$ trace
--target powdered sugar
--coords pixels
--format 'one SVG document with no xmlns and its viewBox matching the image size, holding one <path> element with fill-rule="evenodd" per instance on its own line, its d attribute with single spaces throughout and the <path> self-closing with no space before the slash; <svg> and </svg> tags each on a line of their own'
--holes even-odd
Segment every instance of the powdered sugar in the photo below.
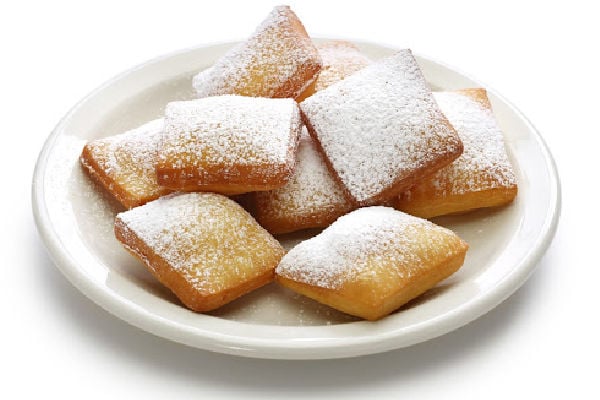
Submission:
<svg viewBox="0 0 600 400">
<path fill-rule="evenodd" d="M 307 132 L 304 127 L 298 150 L 296 167 L 293 175 L 289 182 L 281 188 L 266 192 L 255 192 L 259 218 L 278 219 L 308 218 L 313 217 L 317 219 L 329 218 L 333 215 L 334 219 L 351 209 L 353 205 L 344 197 L 343 188 L 332 176 L 314 142 Z M 319 221 L 310 221 L 314 223 Z"/>
<path fill-rule="evenodd" d="M 205 293 L 218 292 L 226 288 L 230 281 L 241 282 L 263 273 L 266 268 L 273 268 L 267 264 L 274 254 L 282 252 L 280 244 L 265 231 L 237 204 L 223 196 L 210 193 L 190 193 L 169 195 L 117 215 L 117 224 L 123 224 L 156 254 L 168 263 L 169 267 L 179 272 L 197 289 Z"/>
<path fill-rule="evenodd" d="M 436 172 L 431 178 L 409 190 L 401 195 L 401 201 L 409 201 L 415 196 L 423 197 L 428 192 L 427 196 L 443 197 L 500 188 L 516 187 L 516 179 L 504 145 L 503 133 L 498 126 L 491 109 L 488 104 L 484 104 L 464 93 L 458 92 L 439 92 L 434 94 L 436 100 L 449 120 L 458 132 L 464 144 L 464 153 L 450 165 Z M 484 89 L 468 89 L 473 93 L 480 91 L 485 94 Z"/>
<path fill-rule="evenodd" d="M 249 39 L 233 48 L 210 68 L 201 72 L 194 77 L 193 84 L 199 97 L 227 94 L 238 94 L 248 96 L 277 97 L 297 97 L 314 78 L 320 67 L 320 57 L 315 47 L 298 19 L 288 6 L 277 6 Z"/>
<path fill-rule="evenodd" d="M 445 92 L 433 93 L 442 110 L 459 134 L 464 144 L 464 153 L 449 166 L 437 172 L 432 179 L 437 187 L 447 191 L 451 194 L 462 194 L 468 191 L 493 189 L 499 187 L 507 187 L 516 185 L 516 179 L 504 145 L 503 133 L 498 126 L 491 109 L 484 106 L 477 101 L 461 93 Z"/>
<path fill-rule="evenodd" d="M 160 147 L 158 173 L 163 168 L 176 170 L 186 168 L 196 170 L 195 176 L 203 176 L 208 173 L 203 169 L 210 166 L 218 169 L 214 177 L 226 181 L 227 177 L 236 173 L 235 167 L 240 165 L 258 168 L 260 173 L 268 172 L 269 168 L 278 167 L 292 169 L 298 139 L 301 127 L 298 107 L 292 99 L 275 99 L 234 96 L 219 96 L 195 100 L 169 103 L 166 108 L 165 133 Z"/>
<path fill-rule="evenodd" d="M 163 131 L 164 119 L 158 119 L 149 122 L 137 128 L 121 134 L 96 140 L 87 144 L 91 155 L 99 168 L 118 185 L 131 197 L 144 198 L 158 197 L 164 190 L 158 186 L 155 170 L 157 159 L 157 147 Z"/>
<path fill-rule="evenodd" d="M 451 257 L 459 251 L 465 251 L 462 246 L 456 247 L 458 239 L 451 231 L 419 218 L 413 217 L 388 207 L 375 206 L 358 209 L 340 218 L 320 234 L 297 245 L 284 256 L 276 270 L 278 275 L 300 282 L 319 287 L 330 289 L 339 289 L 346 283 L 368 275 L 377 280 L 377 267 L 392 268 L 398 279 L 407 279 L 418 270 L 430 266 L 428 262 L 431 258 L 441 255 Z"/>
<path fill-rule="evenodd" d="M 315 92 L 320 91 L 362 69 L 371 63 L 371 60 L 359 51 L 357 47 L 351 43 L 343 41 L 330 41 L 316 45 L 322 59 L 323 67 L 318 76 L 315 82 L 314 89 Z"/>
<path fill-rule="evenodd" d="M 423 170 L 430 168 L 446 157 L 448 162 L 457 157 L 463 149 L 459 138 L 439 109 L 410 50 L 402 50 L 394 55 L 367 67 L 349 77 L 306 99 L 300 106 L 310 131 L 319 141 L 330 163 L 350 194 L 361 204 L 369 204 L 384 192 L 390 197 L 398 193 L 386 193 L 393 190 L 401 191 L 406 188 L 401 185 Z"/>
</svg>

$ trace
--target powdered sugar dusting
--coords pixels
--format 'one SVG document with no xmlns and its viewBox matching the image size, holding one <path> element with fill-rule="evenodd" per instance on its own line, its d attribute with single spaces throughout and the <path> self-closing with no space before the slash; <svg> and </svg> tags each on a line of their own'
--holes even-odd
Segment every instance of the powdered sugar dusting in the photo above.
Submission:
<svg viewBox="0 0 600 400">
<path fill-rule="evenodd" d="M 314 78 L 320 67 L 320 56 L 297 17 L 288 6 L 279 6 L 274 8 L 249 39 L 233 48 L 210 68 L 201 72 L 194 77 L 193 84 L 199 97 L 227 94 L 236 94 L 261 97 L 297 97 Z"/>
<path fill-rule="evenodd" d="M 486 190 L 503 187 L 513 187 L 517 184 L 515 176 L 505 148 L 503 134 L 498 125 L 490 108 L 486 107 L 476 100 L 459 92 L 439 92 L 433 94 L 440 107 L 459 134 L 464 144 L 464 153 L 450 165 L 436 172 L 429 182 L 418 186 L 402 195 L 409 200 L 412 192 L 424 190 L 431 185 L 438 196 L 459 195 L 469 192 Z"/>
<path fill-rule="evenodd" d="M 428 267 L 430 260 L 441 255 L 451 257 L 465 249 L 455 245 L 459 240 L 453 232 L 422 219 L 411 216 L 388 207 L 375 206 L 358 209 L 340 218 L 320 234 L 297 245 L 284 256 L 276 270 L 278 275 L 300 282 L 319 287 L 330 289 L 339 289 L 346 283 L 368 275 L 372 279 L 376 280 L 378 276 L 377 268 L 386 268 L 386 274 L 391 271 L 400 279 L 408 279 L 418 270 Z"/>
<path fill-rule="evenodd" d="M 322 90 L 362 69 L 371 63 L 370 59 L 360 52 L 358 48 L 351 43 L 343 41 L 329 41 L 316 46 L 322 58 L 323 66 L 315 83 L 314 92 Z"/>
<path fill-rule="evenodd" d="M 156 119 L 134 129 L 121 134 L 96 140 L 87 144 L 91 154 L 98 166 L 102 170 L 128 193 L 131 197 L 146 198 L 156 197 L 165 191 L 158 186 L 155 170 L 157 159 L 157 146 L 163 131 L 164 119 Z"/>
<path fill-rule="evenodd" d="M 326 215 L 329 219 L 333 215 L 334 219 L 352 209 L 352 204 L 345 198 L 342 185 L 334 179 L 327 167 L 324 160 L 312 138 L 308 134 L 305 127 L 303 131 L 298 149 L 296 166 L 293 176 L 285 186 L 271 191 L 255 193 L 259 217 L 271 219 L 313 217 L 320 220 Z"/>
<path fill-rule="evenodd" d="M 189 193 L 169 195 L 117 215 L 117 221 L 124 224 L 172 268 L 182 274 L 195 288 L 204 293 L 214 293 L 222 291 L 234 282 L 243 282 L 261 274 L 274 266 L 273 259 L 283 252 L 279 243 L 262 228 L 237 204 L 224 196 L 210 193 Z"/>
<path fill-rule="evenodd" d="M 300 106 L 311 133 L 317 137 L 329 161 L 350 194 L 360 203 L 368 203 L 384 191 L 394 187 L 396 183 L 414 176 L 416 172 L 434 165 L 442 158 L 455 158 L 462 151 L 462 145 L 458 136 L 439 109 L 416 61 L 409 50 L 401 50 L 394 55 L 367 67 L 305 100 Z"/>
<path fill-rule="evenodd" d="M 239 165 L 254 167 L 262 174 L 276 167 L 287 168 L 291 171 L 301 126 L 299 110 L 293 99 L 275 99 L 234 96 L 219 96 L 195 100 L 169 103 L 166 108 L 165 133 L 161 142 L 159 154 L 159 174 L 161 168 L 176 169 L 190 168 L 195 170 L 197 176 L 203 176 L 208 173 L 203 169 L 209 166 L 219 169 L 214 173 L 214 179 L 227 180 L 227 176 L 234 176 L 239 172 L 234 168 Z"/>
</svg>

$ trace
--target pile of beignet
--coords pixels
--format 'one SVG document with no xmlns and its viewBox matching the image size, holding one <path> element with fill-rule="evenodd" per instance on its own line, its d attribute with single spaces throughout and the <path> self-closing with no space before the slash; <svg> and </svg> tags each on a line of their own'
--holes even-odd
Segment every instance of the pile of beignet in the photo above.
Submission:
<svg viewBox="0 0 600 400">
<path fill-rule="evenodd" d="M 353 44 L 341 41 L 314 44 L 296 15 L 286 6 L 276 6 L 252 36 L 192 79 L 198 99 L 168 103 L 163 117 L 119 135 L 87 142 L 80 157 L 83 167 L 128 210 L 116 215 L 115 237 L 191 310 L 205 312 L 219 307 L 275 279 L 280 284 L 341 311 L 370 320 L 382 318 L 452 274 L 462 266 L 468 245 L 450 230 L 421 219 L 510 203 L 518 193 L 516 179 L 504 145 L 503 135 L 496 122 L 484 88 L 432 93 L 410 49 L 380 60 L 370 60 Z M 298 244 L 286 254 L 275 235 L 308 228 L 326 228 L 319 234 Z"/>
</svg>

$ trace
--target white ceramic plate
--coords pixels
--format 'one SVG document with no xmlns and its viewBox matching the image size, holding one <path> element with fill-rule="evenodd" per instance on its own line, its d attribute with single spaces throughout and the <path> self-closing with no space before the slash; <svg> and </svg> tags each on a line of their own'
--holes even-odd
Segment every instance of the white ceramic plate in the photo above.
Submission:
<svg viewBox="0 0 600 400">
<path fill-rule="evenodd" d="M 210 315 L 197 314 L 187 310 L 120 246 L 113 234 L 113 220 L 120 207 L 92 184 L 77 163 L 84 141 L 118 133 L 160 116 L 167 101 L 192 99 L 191 77 L 211 64 L 232 45 L 221 44 L 181 51 L 147 62 L 112 79 L 79 102 L 61 121 L 46 142 L 38 160 L 33 181 L 33 209 L 39 231 L 55 264 L 74 285 L 96 303 L 127 322 L 160 336 L 198 348 L 250 357 L 296 359 L 339 358 L 379 352 L 411 345 L 443 334 L 464 325 L 492 309 L 512 293 L 526 280 L 550 242 L 557 224 L 560 198 L 558 178 L 552 158 L 541 137 L 520 112 L 491 89 L 489 93 L 497 117 L 506 135 L 508 149 L 518 173 L 519 193 L 515 202 L 505 208 L 475 212 L 468 215 L 440 218 L 435 221 L 454 230 L 470 244 L 466 262 L 459 272 L 399 311 L 377 322 L 359 321 L 272 284 L 243 297 Z M 442 90 L 486 86 L 449 67 L 424 57 L 417 57 L 433 89 Z M 390 54 L 393 49 L 374 44 L 358 43 L 364 52 L 375 59 Z M 282 238 L 288 245 L 314 231 Z"/>
</svg>

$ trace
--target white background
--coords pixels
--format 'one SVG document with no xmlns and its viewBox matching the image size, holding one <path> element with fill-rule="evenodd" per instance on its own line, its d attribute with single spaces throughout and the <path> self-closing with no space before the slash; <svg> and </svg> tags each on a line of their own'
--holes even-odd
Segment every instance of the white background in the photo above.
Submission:
<svg viewBox="0 0 600 400">
<path fill-rule="evenodd" d="M 544 398 L 554 395 L 573 398 L 599 398 L 598 379 L 600 300 L 600 263 L 598 259 L 598 165 L 600 146 L 599 21 L 591 6 L 573 0 L 562 4 L 525 5 L 523 1 L 479 2 L 450 1 L 442 2 L 290 2 L 312 35 L 357 38 L 404 46 L 454 65 L 489 84 L 520 108 L 542 132 L 556 158 L 563 185 L 563 212 L 555 240 L 530 280 L 502 305 L 473 323 L 443 337 L 406 349 L 356 359 L 300 362 L 243 359 L 192 349 L 152 336 L 109 315 L 73 288 L 51 263 L 36 232 L 31 214 L 30 185 L 34 162 L 46 136 L 70 107 L 88 92 L 117 73 L 158 55 L 198 44 L 245 38 L 270 10 L 274 2 L 170 1 L 161 3 L 112 1 L 90 3 L 57 1 L 0 5 L 0 109 L 2 180 L 2 224 L 0 292 L 1 398 L 146 398 L 217 397 L 264 398 L 269 396 L 363 398 Z"/>
</svg>

